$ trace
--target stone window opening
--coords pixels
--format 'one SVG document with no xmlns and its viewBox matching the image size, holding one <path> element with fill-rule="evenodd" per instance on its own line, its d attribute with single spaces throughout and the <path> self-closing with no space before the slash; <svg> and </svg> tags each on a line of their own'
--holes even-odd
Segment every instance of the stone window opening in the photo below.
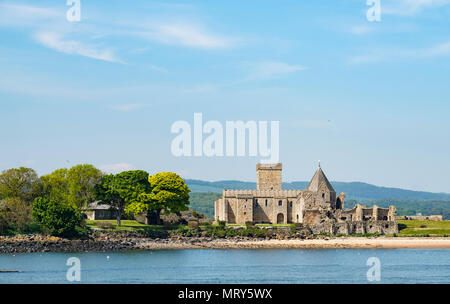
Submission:
<svg viewBox="0 0 450 304">
<path fill-rule="evenodd" d="M 322 193 L 322 198 L 325 198 L 325 193 Z"/>
<path fill-rule="evenodd" d="M 266 208 L 268 205 L 268 200 L 266 198 L 265 203 Z"/>
<path fill-rule="evenodd" d="M 282 201 L 281 199 L 278 203 L 279 206 L 282 206 Z"/>
<path fill-rule="evenodd" d="M 260 205 L 258 203 L 258 199 L 256 199 L 255 202 L 255 206 L 256 206 Z"/>
<path fill-rule="evenodd" d="M 290 208 L 294 207 L 293 206 L 293 202 L 291 200 L 289 203 Z"/>
</svg>

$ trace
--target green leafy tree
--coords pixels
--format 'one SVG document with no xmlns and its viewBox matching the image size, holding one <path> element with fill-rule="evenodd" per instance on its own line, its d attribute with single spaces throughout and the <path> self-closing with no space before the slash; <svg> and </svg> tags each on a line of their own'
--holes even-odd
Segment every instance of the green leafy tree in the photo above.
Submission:
<svg viewBox="0 0 450 304">
<path fill-rule="evenodd" d="M 56 201 L 51 201 L 45 198 L 40 197 L 35 199 L 33 206 L 33 217 L 39 224 L 47 229 L 51 235 L 68 237 L 69 236 L 73 236 L 77 233 L 76 228 L 82 224 L 82 218 L 80 212 L 72 205 Z"/>
<path fill-rule="evenodd" d="M 160 216 L 161 212 L 166 213 L 175 213 L 179 215 L 180 211 L 188 210 L 189 200 L 189 194 L 190 190 L 183 179 L 175 173 L 169 172 L 163 172 L 150 176 L 148 179 L 150 186 L 151 192 L 142 194 L 138 203 L 132 204 L 129 209 L 132 209 L 133 213 L 136 214 L 146 211 L 152 222 L 159 224 L 160 222 Z"/>
<path fill-rule="evenodd" d="M 58 169 L 47 175 L 42 176 L 41 178 L 42 197 L 44 197 L 51 201 L 55 201 L 68 202 L 69 200 L 69 189 L 70 187 L 68 179 L 68 169 L 64 168 L 62 169 Z"/>
<path fill-rule="evenodd" d="M 126 207 L 128 212 L 132 212 L 137 210 L 144 199 L 146 194 L 150 193 L 150 186 L 148 179 L 149 174 L 147 172 L 140 170 L 133 170 L 131 171 L 127 171 L 114 175 L 107 175 L 103 177 L 101 184 L 96 186 L 96 198 L 101 201 L 101 203 L 109 205 L 115 211 L 117 223 L 117 227 L 121 225 L 121 219 Z M 131 205 L 135 206 L 135 208 L 127 209 Z"/>
<path fill-rule="evenodd" d="M 95 200 L 95 191 L 94 189 L 96 185 L 101 183 L 103 174 L 100 170 L 89 164 L 80 164 L 82 165 L 77 165 L 68 170 L 67 174 L 67 178 L 69 187 L 69 192 L 68 201 L 75 206 L 80 209 L 81 209 L 91 203 Z"/>
<path fill-rule="evenodd" d="M 42 196 L 54 201 L 69 202 L 80 210 L 95 200 L 95 186 L 101 183 L 103 174 L 100 170 L 89 164 L 81 164 L 68 169 L 60 169 L 56 170 L 50 174 L 41 177 L 42 185 Z"/>
<path fill-rule="evenodd" d="M 39 180 L 36 172 L 33 169 L 21 167 L 19 168 L 15 168 L 4 171 L 0 175 L 0 199 L 11 198 L 19 198 L 23 201 L 27 203 L 32 204 L 34 199 L 39 193 Z"/>
<path fill-rule="evenodd" d="M 2 218 L 5 227 L 15 231 L 21 233 L 27 232 L 32 222 L 32 218 L 31 214 L 32 209 L 31 205 L 17 197 L 11 197 L 0 201 L 0 214 Z"/>
</svg>

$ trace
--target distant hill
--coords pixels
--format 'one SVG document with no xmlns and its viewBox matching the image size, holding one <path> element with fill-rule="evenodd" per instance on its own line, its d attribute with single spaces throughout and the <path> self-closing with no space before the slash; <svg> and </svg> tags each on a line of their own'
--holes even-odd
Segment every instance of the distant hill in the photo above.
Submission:
<svg viewBox="0 0 450 304">
<path fill-rule="evenodd" d="M 337 193 L 345 192 L 347 195 L 347 199 L 357 200 L 359 202 L 388 199 L 401 200 L 450 200 L 450 194 L 444 193 L 436 193 L 420 191 L 415 191 L 396 188 L 382 187 L 360 182 L 332 182 L 332 184 Z M 228 181 L 220 181 L 212 182 L 197 180 L 185 180 L 193 193 L 200 192 L 209 192 L 222 193 L 223 188 L 238 190 L 251 189 L 256 189 L 256 182 Z M 309 183 L 305 181 L 297 181 L 299 182 L 283 183 L 283 189 L 305 189 Z"/>
</svg>

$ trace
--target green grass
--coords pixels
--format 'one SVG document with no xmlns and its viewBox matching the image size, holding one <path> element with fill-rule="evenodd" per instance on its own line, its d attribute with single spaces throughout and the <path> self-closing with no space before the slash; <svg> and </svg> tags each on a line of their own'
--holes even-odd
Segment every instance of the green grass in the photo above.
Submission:
<svg viewBox="0 0 450 304">
<path fill-rule="evenodd" d="M 398 236 L 412 235 L 413 236 L 423 236 L 427 235 L 432 236 L 450 236 L 450 221 L 430 221 L 408 220 L 399 220 L 399 232 Z"/>
<path fill-rule="evenodd" d="M 280 228 L 290 228 L 296 226 L 293 224 L 255 224 L 255 227 L 263 227 Z M 227 223 L 226 226 L 229 227 L 240 227 L 244 228 L 247 226 L 244 224 L 231 224 Z"/>
<path fill-rule="evenodd" d="M 103 230 L 122 231 L 147 231 L 164 230 L 164 227 L 161 225 L 146 225 L 138 222 L 134 220 L 122 220 L 121 222 L 121 226 L 117 228 L 116 220 L 87 220 L 86 223 L 88 227 L 95 229 L 102 229 L 96 225 L 100 222 L 108 222 L 113 224 L 112 228 L 103 229 Z"/>
</svg>

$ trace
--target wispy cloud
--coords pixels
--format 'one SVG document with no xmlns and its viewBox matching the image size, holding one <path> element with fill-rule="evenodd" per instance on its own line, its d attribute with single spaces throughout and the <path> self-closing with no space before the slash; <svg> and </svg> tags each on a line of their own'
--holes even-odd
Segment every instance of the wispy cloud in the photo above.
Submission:
<svg viewBox="0 0 450 304">
<path fill-rule="evenodd" d="M 149 39 L 163 44 L 176 45 L 195 48 L 208 49 L 219 49 L 233 46 L 235 41 L 230 38 L 216 34 L 211 33 L 200 27 L 190 24 L 160 24 L 158 25 L 150 25 L 146 31 L 142 31 L 138 33 L 141 37 Z"/>
<path fill-rule="evenodd" d="M 358 26 L 354 26 L 350 28 L 350 33 L 354 34 L 355 35 L 364 35 L 370 33 L 374 31 L 374 28 L 370 26 L 364 25 L 360 25 Z"/>
<path fill-rule="evenodd" d="M 382 14 L 393 15 L 406 16 L 410 16 L 415 15 L 426 9 L 437 8 L 450 4 L 450 0 L 390 0 L 382 3 Z"/>
<path fill-rule="evenodd" d="M 45 20 L 54 20 L 58 18 L 63 18 L 63 12 L 52 8 L 43 8 L 34 6 L 17 4 L 2 3 L 0 6 L 0 24 L 6 25 L 17 26 L 28 26 L 30 22 L 33 22 Z"/>
<path fill-rule="evenodd" d="M 115 164 L 111 164 L 103 165 L 99 167 L 101 171 L 108 173 L 116 174 L 122 172 L 132 170 L 134 169 L 134 166 L 132 164 L 126 163 L 117 163 Z"/>
<path fill-rule="evenodd" d="M 428 48 L 420 49 L 400 49 L 396 48 L 388 49 L 389 48 L 381 49 L 371 50 L 365 54 L 351 57 L 348 62 L 352 64 L 372 63 L 395 60 L 403 60 L 423 58 L 429 58 L 439 56 L 450 56 L 450 42 L 446 42 Z"/>
<path fill-rule="evenodd" d="M 289 64 L 283 62 L 269 61 L 263 61 L 265 62 L 251 63 L 245 63 L 244 68 L 248 73 L 247 80 L 268 80 L 278 78 L 300 71 L 308 69 L 307 67 L 301 65 L 297 65 Z"/>
<path fill-rule="evenodd" d="M 78 41 L 72 40 L 65 40 L 60 34 L 52 32 L 40 32 L 34 35 L 34 39 L 39 43 L 49 48 L 63 53 L 70 54 L 74 54 L 84 56 L 95 59 L 111 62 L 122 62 L 117 59 L 111 50 L 98 50 L 93 46 L 84 44 Z"/>
</svg>

